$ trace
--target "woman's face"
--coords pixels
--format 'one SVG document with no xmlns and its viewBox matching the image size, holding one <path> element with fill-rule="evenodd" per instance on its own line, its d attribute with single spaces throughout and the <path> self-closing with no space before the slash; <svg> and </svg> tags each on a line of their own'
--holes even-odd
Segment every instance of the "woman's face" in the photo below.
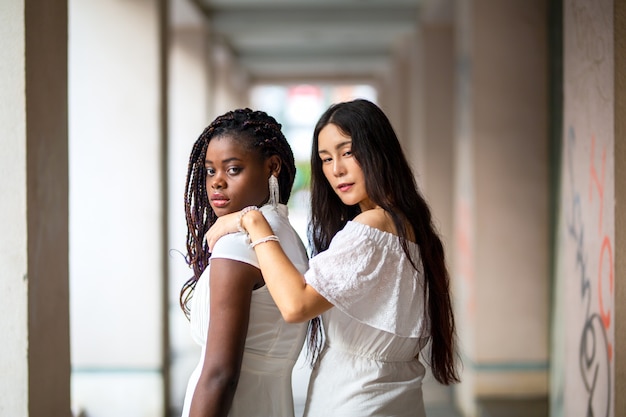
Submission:
<svg viewBox="0 0 626 417">
<path fill-rule="evenodd" d="M 246 148 L 230 135 L 223 135 L 212 138 L 208 145 L 205 158 L 205 167 L 207 171 L 206 182 L 207 195 L 212 208 L 218 217 L 227 214 L 237 211 L 251 205 L 259 206 L 267 200 L 269 192 L 268 183 L 270 172 L 270 166 L 269 159 L 264 161 L 255 153 Z"/>
<path fill-rule="evenodd" d="M 363 212 L 376 206 L 369 198 L 366 191 L 365 178 L 361 167 L 352 153 L 352 141 L 351 137 L 344 134 L 341 131 L 335 124 L 329 123 L 320 132 L 318 138 L 318 155 L 322 162 L 322 170 L 328 182 L 344 204 L 350 206 L 358 204 Z"/>
</svg>

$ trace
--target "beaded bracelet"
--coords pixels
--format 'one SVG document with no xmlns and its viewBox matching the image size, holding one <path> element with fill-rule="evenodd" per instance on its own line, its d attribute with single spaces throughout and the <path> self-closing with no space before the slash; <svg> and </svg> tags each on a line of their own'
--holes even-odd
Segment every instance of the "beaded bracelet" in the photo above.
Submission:
<svg viewBox="0 0 626 417">
<path fill-rule="evenodd" d="M 263 238 L 261 238 L 249 244 L 250 248 L 253 248 L 258 245 L 264 243 L 271 241 L 279 242 L 279 238 L 275 235 L 270 235 Z"/>
<path fill-rule="evenodd" d="M 238 216 L 237 229 L 241 232 L 247 235 L 248 234 L 247 230 L 244 229 L 242 225 L 242 220 L 244 215 L 251 211 L 255 210 L 259 211 L 259 208 L 256 206 L 248 206 L 243 209 L 240 212 Z"/>
</svg>

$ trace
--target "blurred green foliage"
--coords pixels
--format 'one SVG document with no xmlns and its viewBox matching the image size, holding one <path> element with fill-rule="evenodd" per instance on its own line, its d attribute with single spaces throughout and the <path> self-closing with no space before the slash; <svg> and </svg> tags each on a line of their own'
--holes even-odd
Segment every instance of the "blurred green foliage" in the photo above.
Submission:
<svg viewBox="0 0 626 417">
<path fill-rule="evenodd" d="M 296 161 L 296 175 L 294 180 L 294 184 L 292 189 L 292 193 L 302 190 L 308 190 L 310 186 L 311 170 L 309 161 Z"/>
</svg>

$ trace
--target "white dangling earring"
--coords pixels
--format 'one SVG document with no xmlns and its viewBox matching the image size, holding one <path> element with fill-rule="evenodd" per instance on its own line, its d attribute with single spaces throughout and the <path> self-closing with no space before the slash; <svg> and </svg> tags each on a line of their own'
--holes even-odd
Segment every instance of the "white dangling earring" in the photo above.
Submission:
<svg viewBox="0 0 626 417">
<path fill-rule="evenodd" d="M 279 191 L 279 185 L 277 177 L 272 174 L 271 174 L 268 181 L 269 183 L 269 199 L 268 203 L 275 207 L 279 204 L 280 200 Z"/>
</svg>

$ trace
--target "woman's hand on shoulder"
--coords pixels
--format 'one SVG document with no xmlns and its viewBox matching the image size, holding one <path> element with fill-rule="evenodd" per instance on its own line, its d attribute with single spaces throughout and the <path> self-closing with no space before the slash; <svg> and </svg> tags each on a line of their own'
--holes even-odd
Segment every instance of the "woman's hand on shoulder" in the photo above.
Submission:
<svg viewBox="0 0 626 417">
<path fill-rule="evenodd" d="M 212 251 L 218 239 L 227 234 L 234 233 L 239 230 L 239 217 L 240 211 L 228 214 L 219 217 L 206 233 L 204 238 L 208 245 L 210 253 Z"/>
<path fill-rule="evenodd" d="M 247 208 L 242 210 L 221 216 L 217 220 L 210 228 L 205 235 L 205 239 L 211 253 L 217 241 L 226 234 L 234 233 L 240 231 L 247 232 L 250 238 L 258 239 L 258 232 L 262 236 L 266 236 L 273 233 L 271 227 L 263 214 L 259 209 L 253 208 Z"/>
</svg>

